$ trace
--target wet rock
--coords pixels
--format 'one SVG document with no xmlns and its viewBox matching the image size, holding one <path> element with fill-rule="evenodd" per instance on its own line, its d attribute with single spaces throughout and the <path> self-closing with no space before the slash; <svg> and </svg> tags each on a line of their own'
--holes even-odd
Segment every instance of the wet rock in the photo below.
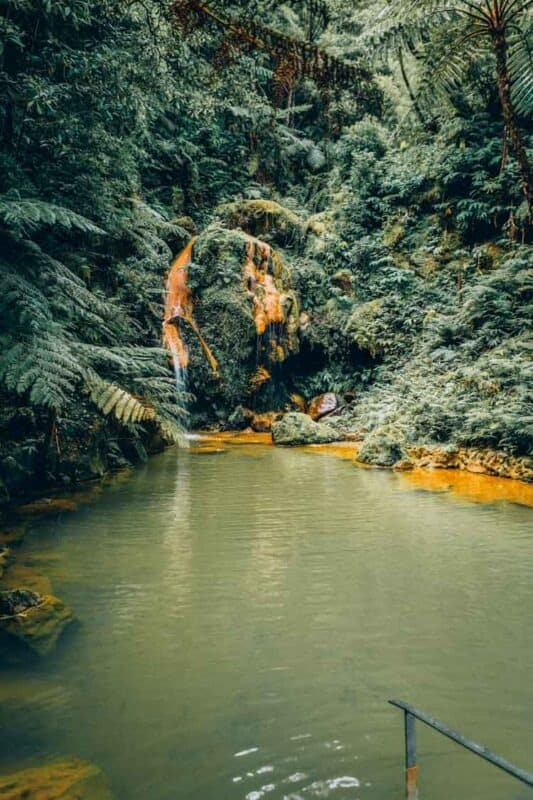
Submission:
<svg viewBox="0 0 533 800">
<path fill-rule="evenodd" d="M 4 574 L 2 581 L 2 589 L 9 590 L 14 590 L 22 587 L 40 595 L 53 594 L 52 585 L 50 579 L 32 566 L 26 563 L 21 563 L 18 558 L 16 561 L 8 566 Z"/>
<path fill-rule="evenodd" d="M 239 228 L 254 236 L 259 236 L 269 238 L 283 245 L 301 237 L 303 233 L 303 222 L 296 213 L 274 201 L 263 199 L 240 200 L 218 207 L 217 212 L 222 220 L 232 228 Z"/>
<path fill-rule="evenodd" d="M 272 425 L 284 415 L 278 412 L 265 412 L 267 413 L 254 415 L 251 421 L 250 426 L 254 432 L 261 433 L 269 433 L 272 429 Z"/>
<path fill-rule="evenodd" d="M 22 612 L 32 607 L 39 605 L 41 599 L 40 595 L 35 592 L 28 589 L 18 589 L 16 590 L 0 592 L 0 616 L 12 616 Z"/>
<path fill-rule="evenodd" d="M 81 759 L 69 759 L 39 767 L 26 769 L 6 775 L 0 777 L 0 797 L 4 800 L 112 800 L 113 797 L 102 771 L 94 765 Z"/>
<path fill-rule="evenodd" d="M 19 506 L 17 510 L 20 515 L 25 516 L 37 516 L 75 511 L 78 507 L 77 503 L 71 499 L 63 497 L 56 497 L 54 498 L 42 498 L 23 505 Z"/>
<path fill-rule="evenodd" d="M 307 408 L 307 402 L 303 396 L 293 392 L 290 396 L 290 400 L 295 410 L 299 411 L 306 414 Z"/>
<path fill-rule="evenodd" d="M 340 437 L 337 431 L 327 424 L 313 421 L 308 415 L 297 412 L 292 412 L 283 416 L 282 419 L 276 422 L 272 426 L 272 434 L 273 440 L 276 445 L 287 445 L 291 446 L 337 442 Z"/>
<path fill-rule="evenodd" d="M 51 595 L 41 595 L 30 590 L 23 588 L 0 592 L 0 631 L 6 645 L 7 640 L 13 640 L 24 645 L 39 656 L 47 655 L 53 651 L 62 632 L 73 620 L 72 612 L 61 600 Z"/>
<path fill-rule="evenodd" d="M 227 426 L 229 430 L 243 430 L 249 427 L 254 416 L 254 412 L 242 406 L 237 406 L 229 417 L 228 419 Z"/>
<path fill-rule="evenodd" d="M 403 439 L 399 433 L 385 426 L 371 431 L 364 440 L 359 451 L 358 458 L 360 462 L 382 467 L 391 467 L 406 457 Z"/>
<path fill-rule="evenodd" d="M 393 468 L 395 471 L 402 472 L 410 471 L 414 469 L 414 465 L 412 461 L 408 459 L 403 459 L 396 462 Z"/>
<path fill-rule="evenodd" d="M 425 446 L 412 447 L 408 448 L 408 455 L 413 464 L 419 467 L 427 468 L 464 470 L 469 472 L 509 478 L 529 482 L 533 481 L 533 458 L 514 456 L 504 452 L 485 449 L 463 448 L 451 446 Z"/>
<path fill-rule="evenodd" d="M 329 392 L 313 398 L 309 404 L 307 412 L 313 420 L 317 421 L 328 414 L 334 411 L 338 408 L 338 400 L 336 394 Z"/>
</svg>

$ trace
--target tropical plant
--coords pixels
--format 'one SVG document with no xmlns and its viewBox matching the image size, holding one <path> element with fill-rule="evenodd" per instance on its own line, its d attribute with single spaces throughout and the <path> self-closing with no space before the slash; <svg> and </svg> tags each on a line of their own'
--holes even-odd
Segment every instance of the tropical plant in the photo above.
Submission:
<svg viewBox="0 0 533 800">
<path fill-rule="evenodd" d="M 532 174 L 524 136 L 521 130 L 520 120 L 533 117 L 533 0 L 391 0 L 383 10 L 373 31 L 371 40 L 381 51 L 396 54 L 406 48 L 422 65 L 422 75 L 418 92 L 425 100 L 429 97 L 434 104 L 440 90 L 453 94 L 460 90 L 472 65 L 481 63 L 486 53 L 492 60 L 499 100 L 505 127 L 505 139 L 510 145 L 519 164 L 522 186 L 530 218 L 532 213 Z M 405 66 L 401 60 L 402 70 L 405 74 Z"/>
</svg>

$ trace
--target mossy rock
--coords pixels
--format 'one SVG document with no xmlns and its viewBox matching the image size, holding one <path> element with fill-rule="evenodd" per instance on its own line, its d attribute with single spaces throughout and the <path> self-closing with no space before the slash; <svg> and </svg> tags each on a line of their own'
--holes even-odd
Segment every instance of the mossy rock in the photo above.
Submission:
<svg viewBox="0 0 533 800">
<path fill-rule="evenodd" d="M 192 263 L 189 267 L 189 285 L 195 295 L 211 286 L 217 286 L 221 288 L 237 283 L 242 284 L 242 268 L 246 254 L 247 236 L 243 231 L 229 229 L 218 223 L 211 223 L 198 237 L 194 246 Z"/>
<path fill-rule="evenodd" d="M 4 644 L 8 646 L 11 640 L 15 644 L 22 644 L 28 649 L 39 656 L 46 656 L 54 650 L 60 636 L 68 625 L 73 621 L 73 616 L 71 611 L 62 600 L 52 595 L 41 595 L 26 589 L 16 589 L 8 591 L 0 592 L 0 633 L 4 640 Z"/>
<path fill-rule="evenodd" d="M 0 797 L 4 800 L 114 800 L 104 775 L 100 769 L 89 762 L 79 759 L 68 759 L 42 766 L 22 770 L 0 777 Z"/>
<path fill-rule="evenodd" d="M 346 333 L 350 339 L 354 342 L 361 351 L 367 352 L 374 358 L 383 353 L 385 346 L 381 338 L 383 331 L 383 310 L 385 303 L 385 298 L 378 298 L 357 306 L 348 321 L 346 328 Z"/>
<path fill-rule="evenodd" d="M 22 563 L 19 558 L 11 564 L 6 564 L 6 568 L 2 579 L 1 588 L 6 591 L 13 590 L 23 587 L 40 595 L 52 594 L 53 590 L 51 582 L 49 578 L 31 565 L 27 563 Z"/>
<path fill-rule="evenodd" d="M 256 199 L 254 200 L 240 200 L 220 206 L 217 210 L 218 215 L 228 226 L 240 228 L 251 235 L 273 240 L 282 244 L 287 244 L 301 238 L 303 233 L 303 223 L 299 216 L 293 211 L 272 200 Z"/>
<path fill-rule="evenodd" d="M 357 457 L 358 461 L 376 466 L 385 467 L 392 467 L 398 462 L 406 459 L 405 443 L 402 436 L 396 432 L 391 430 L 386 426 L 371 431 L 364 440 Z"/>
<path fill-rule="evenodd" d="M 290 412 L 282 417 L 282 419 L 272 424 L 272 434 L 273 440 L 276 445 L 296 446 L 301 445 L 319 444 L 335 442 L 341 438 L 338 432 L 326 423 L 319 423 L 314 421 L 306 414 L 298 412 Z"/>
</svg>

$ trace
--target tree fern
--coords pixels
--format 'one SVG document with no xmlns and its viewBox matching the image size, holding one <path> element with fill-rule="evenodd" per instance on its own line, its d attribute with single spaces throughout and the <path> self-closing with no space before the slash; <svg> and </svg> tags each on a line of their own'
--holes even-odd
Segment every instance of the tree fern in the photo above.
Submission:
<svg viewBox="0 0 533 800">
<path fill-rule="evenodd" d="M 85 384 L 91 399 L 105 416 L 112 414 L 120 423 L 125 424 L 152 420 L 156 417 L 154 408 L 142 400 L 116 385 L 105 380 L 93 373 Z"/>
<path fill-rule="evenodd" d="M 75 230 L 87 233 L 105 235 L 104 231 L 86 218 L 65 207 L 35 199 L 12 199 L 5 195 L 0 197 L 0 221 L 9 228 L 17 233 L 26 234 L 33 233 L 45 227 L 61 228 L 65 230 Z"/>
<path fill-rule="evenodd" d="M 531 218 L 532 208 L 532 183 L 531 169 L 523 135 L 520 130 L 519 118 L 533 115 L 532 0 L 394 0 L 381 12 L 373 32 L 373 44 L 386 53 L 390 53 L 392 48 L 408 47 L 421 61 L 425 72 L 421 90 L 438 101 L 438 90 L 455 91 L 462 85 L 467 68 L 478 60 L 484 51 L 491 55 L 507 138 L 519 163 L 523 189 Z M 435 57 L 434 38 L 441 25 L 447 32 L 442 56 Z"/>
</svg>

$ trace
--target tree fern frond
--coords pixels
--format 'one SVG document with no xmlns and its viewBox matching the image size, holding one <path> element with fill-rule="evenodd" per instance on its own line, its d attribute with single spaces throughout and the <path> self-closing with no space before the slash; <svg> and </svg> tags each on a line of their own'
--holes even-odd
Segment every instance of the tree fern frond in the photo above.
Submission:
<svg viewBox="0 0 533 800">
<path fill-rule="evenodd" d="M 532 118 L 533 114 L 533 33 L 531 24 L 528 30 L 518 30 L 509 39 L 508 59 L 509 69 L 513 77 L 511 88 L 513 102 L 518 115 Z"/>
<path fill-rule="evenodd" d="M 112 412 L 116 419 L 124 425 L 131 421 L 142 422 L 155 419 L 156 414 L 154 408 L 138 397 L 92 373 L 86 383 L 91 399 L 106 417 Z"/>
<path fill-rule="evenodd" d="M 86 218 L 67 208 L 40 200 L 30 199 L 10 199 L 5 195 L 0 197 L 0 219 L 8 228 L 18 233 L 31 233 L 46 227 L 57 227 L 66 230 L 72 230 L 101 235 L 105 235 L 104 231 Z"/>
</svg>

